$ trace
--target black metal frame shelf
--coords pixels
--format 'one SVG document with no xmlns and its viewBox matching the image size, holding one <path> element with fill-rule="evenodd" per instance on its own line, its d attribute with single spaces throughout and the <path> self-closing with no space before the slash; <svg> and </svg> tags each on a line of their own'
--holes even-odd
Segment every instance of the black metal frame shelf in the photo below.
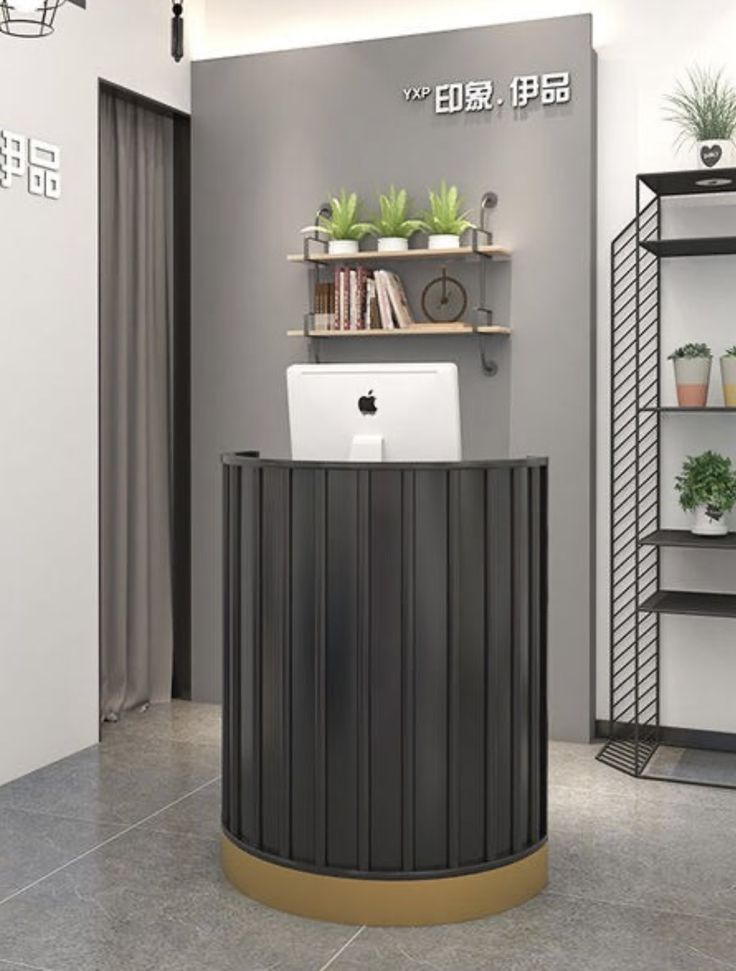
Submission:
<svg viewBox="0 0 736 971">
<path fill-rule="evenodd" d="M 691 406 L 661 406 L 647 405 L 640 409 L 645 412 L 651 412 L 667 414 L 699 414 L 730 413 L 736 413 L 736 407 L 720 406 L 707 406 L 703 407 Z"/>
<path fill-rule="evenodd" d="M 736 550 L 736 537 L 697 537 L 684 531 L 663 529 L 660 520 L 661 452 L 662 421 L 670 414 L 708 415 L 734 413 L 736 407 L 685 408 L 661 405 L 661 330 L 660 326 L 661 260 L 668 257 L 736 254 L 736 238 L 662 239 L 662 200 L 679 196 L 736 193 L 736 168 L 641 174 L 636 181 L 636 216 L 611 243 L 611 270 L 612 363 L 611 374 L 611 480 L 610 705 L 609 738 L 597 757 L 601 762 L 640 778 L 660 743 L 660 613 L 713 617 L 736 617 L 736 595 L 660 589 L 661 550 L 671 547 L 711 550 Z"/>
<path fill-rule="evenodd" d="M 639 609 L 643 612 L 690 615 L 708 617 L 736 617 L 736 595 L 688 591 L 666 590 L 658 590 L 642 602 Z"/>
<path fill-rule="evenodd" d="M 673 548 L 691 548 L 715 550 L 736 550 L 736 533 L 730 533 L 723 536 L 708 536 L 695 534 L 688 530 L 659 529 L 640 538 L 639 544 L 653 546 Z"/>
<path fill-rule="evenodd" d="M 642 241 L 641 245 L 652 254 L 664 258 L 698 257 L 718 255 L 729 255 L 736 254 L 736 237 L 714 237 L 684 238 L 673 238 Z"/>
</svg>

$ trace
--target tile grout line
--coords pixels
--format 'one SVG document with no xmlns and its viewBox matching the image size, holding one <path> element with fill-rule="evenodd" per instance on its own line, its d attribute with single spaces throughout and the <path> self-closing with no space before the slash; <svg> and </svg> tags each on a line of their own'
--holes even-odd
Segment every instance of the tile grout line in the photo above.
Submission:
<svg viewBox="0 0 736 971">
<path fill-rule="evenodd" d="M 220 774 L 166 805 L 124 829 L 39 878 L 22 888 L 1 899 L 0 898 L 0 907 L 31 889 L 60 872 L 138 828 L 189 797 L 201 791 L 220 779 Z"/>
<path fill-rule="evenodd" d="M 362 925 L 332 956 L 318 971 L 326 971 L 352 944 L 362 933 L 366 929 L 366 925 Z"/>
</svg>

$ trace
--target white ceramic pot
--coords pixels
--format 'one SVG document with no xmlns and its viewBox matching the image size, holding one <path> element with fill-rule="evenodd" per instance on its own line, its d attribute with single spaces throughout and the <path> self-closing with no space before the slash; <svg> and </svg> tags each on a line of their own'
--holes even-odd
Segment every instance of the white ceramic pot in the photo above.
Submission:
<svg viewBox="0 0 736 971">
<path fill-rule="evenodd" d="M 328 253 L 331 255 L 348 255 L 358 253 L 359 249 L 359 244 L 357 240 L 352 240 L 330 239 L 328 245 Z"/>
<path fill-rule="evenodd" d="M 721 356 L 721 370 L 723 389 L 724 404 L 729 407 L 736 407 L 736 356 L 731 355 Z"/>
<path fill-rule="evenodd" d="M 728 531 L 725 519 L 725 514 L 721 513 L 717 517 L 713 515 L 709 515 L 708 507 L 704 506 L 700 506 L 693 512 L 693 524 L 691 528 L 691 532 L 697 535 L 710 536 L 727 535 Z"/>
<path fill-rule="evenodd" d="M 680 407 L 705 407 L 707 402 L 712 360 L 711 358 L 674 358 L 674 364 L 678 403 Z"/>
<path fill-rule="evenodd" d="M 407 238 L 393 237 L 379 237 L 377 247 L 379 252 L 406 251 L 409 247 L 409 242 Z"/>
<path fill-rule="evenodd" d="M 713 140 L 696 142 L 697 167 L 707 169 L 730 167 L 734 165 L 735 150 L 732 141 L 715 139 Z"/>
<path fill-rule="evenodd" d="M 460 247 L 460 236 L 452 234 L 433 234 L 428 236 L 428 247 L 430 250 L 439 249 L 456 249 Z"/>
</svg>

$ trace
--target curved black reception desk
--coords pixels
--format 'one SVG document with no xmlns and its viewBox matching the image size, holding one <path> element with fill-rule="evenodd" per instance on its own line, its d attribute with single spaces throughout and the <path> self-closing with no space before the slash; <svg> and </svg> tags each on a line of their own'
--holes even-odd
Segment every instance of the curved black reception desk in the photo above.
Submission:
<svg viewBox="0 0 736 971">
<path fill-rule="evenodd" d="M 306 916 L 358 924 L 423 924 L 465 920 L 517 906 L 539 892 L 547 882 L 546 623 L 547 468 L 545 459 L 449 464 L 322 464 L 267 460 L 245 452 L 224 457 L 225 696 L 224 700 L 223 857 L 226 875 L 243 892 L 272 906 Z"/>
</svg>

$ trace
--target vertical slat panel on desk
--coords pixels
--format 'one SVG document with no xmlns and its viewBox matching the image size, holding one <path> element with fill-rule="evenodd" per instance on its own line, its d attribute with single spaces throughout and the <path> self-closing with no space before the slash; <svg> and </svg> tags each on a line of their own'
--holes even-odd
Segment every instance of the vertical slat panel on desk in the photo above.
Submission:
<svg viewBox="0 0 736 971">
<path fill-rule="evenodd" d="M 233 595 L 229 566 L 230 547 L 232 542 L 230 531 L 229 515 L 231 467 L 223 463 L 222 472 L 222 553 L 221 563 L 223 590 L 222 612 L 223 634 L 223 720 L 221 757 L 222 761 L 222 789 L 221 822 L 224 827 L 233 832 L 237 824 L 230 816 L 230 797 L 231 787 L 237 783 L 236 775 L 233 771 L 232 758 L 232 740 L 233 736 L 231 722 L 233 715 L 229 693 L 231 678 L 232 650 L 230 627 L 230 606 Z"/>
<path fill-rule="evenodd" d="M 487 613 L 486 622 L 487 650 L 487 728 L 486 823 L 487 859 L 491 861 L 510 854 L 512 844 L 512 826 L 511 815 L 513 742 L 512 737 L 512 658 L 513 640 L 512 619 L 512 514 L 511 469 L 488 469 L 486 481 L 486 565 L 485 574 Z"/>
<path fill-rule="evenodd" d="M 401 474 L 402 504 L 401 552 L 402 562 L 402 624 L 401 628 L 402 646 L 401 654 L 402 716 L 401 738 L 403 771 L 402 786 L 402 869 L 409 872 L 415 868 L 415 742 L 416 723 L 415 702 L 415 614 L 416 608 L 415 585 L 415 472 L 404 470 Z"/>
<path fill-rule="evenodd" d="M 242 469 L 234 468 L 230 480 L 227 507 L 229 536 L 233 539 L 228 544 L 228 561 L 227 568 L 231 592 L 227 623 L 230 660 L 228 681 L 227 686 L 230 732 L 229 763 L 234 783 L 229 787 L 228 800 L 228 816 L 232 825 L 239 829 L 241 823 L 242 763 L 240 730 L 242 714 L 239 702 L 239 695 L 242 675 L 241 658 L 241 594 L 242 590 L 240 533 L 242 490 Z"/>
<path fill-rule="evenodd" d="M 540 838 L 546 837 L 548 832 L 547 806 L 548 792 L 548 712 L 547 687 L 548 590 L 548 488 L 549 476 L 548 467 L 545 465 L 540 468 L 540 490 L 539 497 L 541 521 L 540 526 L 540 594 L 539 609 L 541 614 L 539 655 L 540 661 L 539 675 L 540 687 L 540 716 L 541 754 L 539 782 L 541 788 L 540 805 Z"/>
<path fill-rule="evenodd" d="M 239 780 L 242 801 L 240 823 L 240 834 L 256 845 L 260 845 L 261 797 L 260 773 L 261 757 L 261 727 L 260 723 L 261 703 L 260 676 L 261 654 L 261 520 L 261 469 L 246 466 L 238 469 L 241 479 L 241 516 L 239 533 L 231 535 L 239 537 L 241 552 L 241 566 L 240 601 L 241 605 L 239 678 L 232 678 L 234 685 L 233 699 L 240 712 L 241 773 Z"/>
<path fill-rule="evenodd" d="M 372 626 L 371 603 L 371 554 L 372 472 L 362 469 L 357 475 L 357 630 L 358 634 L 357 653 L 357 740 L 358 744 L 357 761 L 358 784 L 357 799 L 358 854 L 358 870 L 369 871 L 371 864 L 371 705 Z"/>
<path fill-rule="evenodd" d="M 327 581 L 328 479 L 326 470 L 315 470 L 314 514 L 315 574 L 313 587 L 315 611 L 315 719 L 314 728 L 315 750 L 315 865 L 322 867 L 327 864 L 327 699 L 326 669 L 327 657 Z"/>
<path fill-rule="evenodd" d="M 486 832 L 485 793 L 487 767 L 485 721 L 486 715 L 486 672 L 485 545 L 486 475 L 482 470 L 464 470 L 457 473 L 460 510 L 458 599 L 461 610 L 458 626 L 460 656 L 458 666 L 458 693 L 462 700 L 459 712 L 459 819 L 460 829 L 459 864 L 465 866 L 484 861 L 486 852 Z"/>
<path fill-rule="evenodd" d="M 448 655 L 447 567 L 448 558 L 446 474 L 442 471 L 425 469 L 415 472 L 415 556 L 414 613 L 415 635 L 414 670 L 415 749 L 415 866 L 419 870 L 446 867 L 448 856 L 448 697 L 447 693 Z"/>
<path fill-rule="evenodd" d="M 330 866 L 358 868 L 357 809 L 358 779 L 358 596 L 357 471 L 333 469 L 328 472 L 327 535 L 326 686 L 327 752 L 327 861 Z"/>
<path fill-rule="evenodd" d="M 283 684 L 286 653 L 286 622 L 288 618 L 288 607 L 284 582 L 288 541 L 288 469 L 265 466 L 262 473 L 262 594 L 261 599 L 262 621 L 262 707 L 261 824 L 263 849 L 279 854 L 283 840 L 283 788 L 287 783 L 283 764 L 284 740 Z"/>
<path fill-rule="evenodd" d="M 292 509 L 292 612 L 291 621 L 292 689 L 291 734 L 292 756 L 291 766 L 292 778 L 291 819 L 293 859 L 308 863 L 316 862 L 315 832 L 316 822 L 316 749 L 317 735 L 314 730 L 316 720 L 317 622 L 317 605 L 314 591 L 319 581 L 320 566 L 316 539 L 315 480 L 317 473 L 310 469 L 295 469 L 292 473 L 291 505 Z"/>
<path fill-rule="evenodd" d="M 459 472 L 449 471 L 447 475 L 448 514 L 447 529 L 448 554 L 447 599 L 447 647 L 448 653 L 447 676 L 448 736 L 447 742 L 448 760 L 448 843 L 447 866 L 453 870 L 460 866 L 461 823 L 460 814 L 460 786 L 461 764 L 460 737 L 461 715 L 460 676 L 461 658 L 461 626 L 462 622 L 461 593 L 461 480 Z"/>
<path fill-rule="evenodd" d="M 530 728 L 529 712 L 530 696 L 530 635 L 529 612 L 530 597 L 529 548 L 529 472 L 522 466 L 513 470 L 513 613 L 513 692 L 512 696 L 514 757 L 512 775 L 513 787 L 513 851 L 518 852 L 527 847 L 529 840 L 529 818 Z"/>
<path fill-rule="evenodd" d="M 402 479 L 399 471 L 378 470 L 371 473 L 370 562 L 370 614 L 371 618 L 370 667 L 371 711 L 370 730 L 371 752 L 370 776 L 371 786 L 371 867 L 375 870 L 401 870 L 403 864 L 402 851 L 402 586 Z"/>
<path fill-rule="evenodd" d="M 530 729 L 529 762 L 530 840 L 536 842 L 542 837 L 542 792 L 542 722 L 541 669 L 542 633 L 542 566 L 541 559 L 542 537 L 541 482 L 542 468 L 530 468 L 527 473 L 529 480 L 529 600 L 530 635 L 529 639 L 530 677 L 529 717 Z"/>
</svg>

